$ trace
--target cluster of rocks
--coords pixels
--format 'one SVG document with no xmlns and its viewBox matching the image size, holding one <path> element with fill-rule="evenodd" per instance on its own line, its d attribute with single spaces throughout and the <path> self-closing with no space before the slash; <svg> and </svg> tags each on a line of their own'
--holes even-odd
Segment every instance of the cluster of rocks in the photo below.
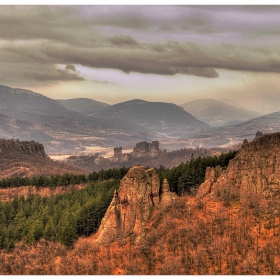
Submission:
<svg viewBox="0 0 280 280">
<path fill-rule="evenodd" d="M 128 153 L 124 153 L 122 147 L 115 147 L 113 156 L 109 157 L 105 157 L 100 153 L 96 153 L 92 156 L 87 155 L 77 156 L 71 156 L 66 160 L 70 164 L 89 171 L 89 172 L 109 169 L 112 168 L 130 167 L 139 163 L 144 166 L 151 166 L 159 168 L 161 165 L 167 168 L 171 168 L 189 160 L 193 157 L 193 158 L 218 155 L 222 152 L 228 152 L 230 149 L 212 149 L 198 148 L 194 149 L 188 148 L 172 151 L 168 151 L 165 149 L 160 149 L 160 143 L 157 141 L 153 141 L 149 143 L 145 141 L 136 144 L 132 152 Z"/>
<path fill-rule="evenodd" d="M 266 134 L 257 133 L 257 137 L 250 143 L 245 139 L 241 148 L 233 159 L 229 163 L 228 167 L 224 170 L 219 166 L 214 168 L 208 167 L 205 173 L 205 180 L 200 186 L 197 195 L 198 199 L 208 199 L 217 201 L 234 197 L 244 201 L 256 197 L 260 195 L 264 198 L 280 195 L 280 133 Z M 119 191 L 115 191 L 113 199 L 102 221 L 95 240 L 99 243 L 109 243 L 118 239 L 123 239 L 132 234 L 134 234 L 140 237 L 144 235 L 150 215 L 155 207 L 165 207 L 171 205 L 176 199 L 176 194 L 171 192 L 167 180 L 163 181 L 162 186 L 160 186 L 160 180 L 155 170 L 151 168 L 146 170 L 142 165 L 136 165 L 129 170 L 127 174 L 121 181 Z M 138 148 L 145 149 L 147 148 L 147 144 L 141 144 Z M 158 147 L 155 142 L 154 147 Z"/>
<path fill-rule="evenodd" d="M 151 168 L 146 170 L 142 165 L 136 165 L 130 169 L 121 181 L 119 190 L 115 192 L 111 203 L 102 221 L 97 234 L 97 243 L 109 243 L 117 239 L 122 239 L 133 233 L 140 237 L 145 234 L 146 226 L 153 209 L 158 206 L 166 207 L 172 204 L 176 198 L 176 194 L 171 192 L 167 180 L 164 180 L 161 189 L 160 186 L 160 180 L 158 175 L 155 170 Z"/>
</svg>

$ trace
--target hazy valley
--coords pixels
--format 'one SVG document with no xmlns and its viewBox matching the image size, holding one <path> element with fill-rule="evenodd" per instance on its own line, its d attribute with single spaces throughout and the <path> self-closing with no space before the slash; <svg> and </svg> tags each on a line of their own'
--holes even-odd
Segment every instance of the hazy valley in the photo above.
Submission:
<svg viewBox="0 0 280 280">
<path fill-rule="evenodd" d="M 82 99 L 64 100 L 67 109 L 56 101 L 39 94 L 26 90 L 1 86 L 0 91 L 1 122 L 0 137 L 7 139 L 34 140 L 43 144 L 48 154 L 57 154 L 77 155 L 88 150 L 92 147 L 113 148 L 119 146 L 130 150 L 137 142 L 158 140 L 163 148 L 169 151 L 184 148 L 211 148 L 231 146 L 240 143 L 245 138 L 252 140 L 256 132 L 270 133 L 278 131 L 278 112 L 262 116 L 258 113 L 246 110 L 233 103 L 229 105 L 220 101 L 210 100 L 197 100 L 181 106 L 189 109 L 193 115 L 175 104 L 159 102 L 149 102 L 142 100 L 133 100 L 113 105 Z M 92 113 L 88 106 L 93 106 Z"/>
</svg>

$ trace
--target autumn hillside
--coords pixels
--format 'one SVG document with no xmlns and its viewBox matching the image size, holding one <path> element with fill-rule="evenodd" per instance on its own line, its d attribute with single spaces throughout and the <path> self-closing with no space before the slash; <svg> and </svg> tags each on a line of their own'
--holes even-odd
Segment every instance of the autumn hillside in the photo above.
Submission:
<svg viewBox="0 0 280 280">
<path fill-rule="evenodd" d="M 245 140 L 242 147 L 234 157 L 196 159 L 172 169 L 147 169 L 139 165 L 132 167 L 121 181 L 95 182 L 83 189 L 57 197 L 44 198 L 34 197 L 1 204 L 2 214 L 1 219 L 7 223 L 14 220 L 8 228 L 9 240 L 3 235 L 0 259 L 2 263 L 0 274 L 45 274 L 114 275 L 118 274 L 139 275 L 220 275 L 267 275 L 280 273 L 280 206 L 277 188 L 279 186 L 280 132 L 264 136 L 249 143 Z M 15 212 L 13 218 L 6 207 L 13 207 Z M 199 175 L 203 170 L 206 175 L 205 181 L 201 180 Z M 6 243 L 13 241 L 13 233 L 18 238 L 12 246 Z M 34 206 L 42 212 L 32 215 Z M 25 227 L 32 221 L 32 231 Z M 196 195 L 195 189 L 196 183 L 200 184 Z M 3 225 L 1 229 L 4 233 L 7 226 Z M 47 217 L 55 214 L 51 219 L 44 221 Z M 47 216 L 42 215 L 45 211 L 49 211 Z M 205 168 L 206 163 L 212 167 Z M 222 162 L 227 162 L 223 167 Z"/>
<path fill-rule="evenodd" d="M 212 275 L 221 274 L 280 274 L 279 243 L 279 216 L 274 214 L 275 209 L 279 209 L 280 205 L 272 201 L 263 204 L 249 205 L 236 202 L 229 206 L 223 206 L 223 202 L 209 202 L 200 204 L 190 197 L 183 197 L 178 200 L 176 204 L 164 210 L 158 209 L 153 213 L 145 237 L 137 243 L 134 235 L 129 236 L 124 242 L 114 242 L 108 245 L 101 246 L 96 244 L 95 237 L 81 238 L 75 243 L 74 247 L 69 249 L 59 243 L 53 243 L 42 239 L 32 247 L 23 242 L 19 243 L 12 252 L 1 251 L 0 259 L 2 264 L 0 271 L 3 274 L 75 274 L 82 275 L 89 274 L 93 275 L 100 274 L 122 274 L 137 275 L 150 274 L 163 275 L 192 274 Z"/>
</svg>

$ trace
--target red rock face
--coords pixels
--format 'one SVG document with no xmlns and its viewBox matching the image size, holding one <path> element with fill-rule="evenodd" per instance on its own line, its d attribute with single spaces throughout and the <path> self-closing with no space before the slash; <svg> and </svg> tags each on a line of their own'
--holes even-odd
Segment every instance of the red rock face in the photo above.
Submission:
<svg viewBox="0 0 280 280">
<path fill-rule="evenodd" d="M 246 200 L 248 197 L 256 195 L 261 195 L 266 198 L 280 194 L 280 133 L 272 133 L 256 139 L 249 143 L 245 141 L 235 158 L 231 160 L 225 172 L 223 172 L 215 182 L 207 180 L 200 186 L 198 194 L 203 192 L 205 185 L 209 183 L 208 189 L 210 187 L 210 195 L 207 197 L 216 200 L 220 200 L 225 192 L 227 192 L 233 195 L 238 195 L 241 200 Z"/>
<path fill-rule="evenodd" d="M 166 180 L 164 192 L 162 195 L 162 204 L 160 200 L 160 180 L 155 170 L 151 168 L 146 170 L 143 166 L 137 165 L 129 170 L 126 176 L 121 181 L 119 191 L 115 191 L 113 199 L 102 221 L 97 234 L 97 243 L 109 243 L 119 238 L 123 239 L 133 233 L 140 237 L 145 235 L 146 225 L 154 208 L 161 204 L 164 206 L 170 205 L 175 198 L 166 187 Z"/>
</svg>

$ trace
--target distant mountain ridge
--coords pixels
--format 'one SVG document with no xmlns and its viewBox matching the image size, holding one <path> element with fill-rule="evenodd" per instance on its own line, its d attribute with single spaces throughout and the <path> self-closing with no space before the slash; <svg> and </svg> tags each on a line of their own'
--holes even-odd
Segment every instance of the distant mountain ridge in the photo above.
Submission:
<svg viewBox="0 0 280 280">
<path fill-rule="evenodd" d="M 62 105 L 67 109 L 72 111 L 80 113 L 85 115 L 89 115 L 94 112 L 99 111 L 100 111 L 105 108 L 111 106 L 111 105 L 91 99 L 87 98 L 75 98 L 73 99 L 68 99 L 64 100 L 60 99 L 54 99 Z"/>
<path fill-rule="evenodd" d="M 261 113 L 248 110 L 243 108 L 235 102 L 231 100 L 220 100 L 220 101 L 213 99 L 197 99 L 199 100 L 194 100 L 187 103 L 181 105 L 185 110 L 193 115 L 198 119 L 214 127 L 221 126 L 238 124 L 239 123 L 244 122 L 262 115 Z"/>
<path fill-rule="evenodd" d="M 190 148 L 203 147 L 207 148 L 231 146 L 240 143 L 244 138 L 253 139 L 257 130 L 266 133 L 277 132 L 279 128 L 280 111 L 263 116 L 255 117 L 246 121 L 242 121 L 244 110 L 248 118 L 248 110 L 229 105 L 217 100 L 202 100 L 201 106 L 191 106 L 201 112 L 206 111 L 212 103 L 212 110 L 216 115 L 202 115 L 212 120 L 217 127 L 212 127 L 186 111 L 181 107 L 171 103 L 157 102 L 150 102 L 138 99 L 128 101 L 109 106 L 98 112 L 91 113 L 87 116 L 67 109 L 58 102 L 40 94 L 25 89 L 15 89 L 0 85 L 0 138 L 27 140 L 34 140 L 43 144 L 48 154 L 56 154 L 77 155 L 82 152 L 91 153 L 99 152 L 95 147 L 103 147 L 110 148 L 121 146 L 125 149 L 137 142 L 159 140 L 163 148 L 169 150 L 177 150 L 183 148 Z M 220 115 L 224 114 L 224 118 L 220 118 L 217 111 Z M 232 103 L 229 99 L 223 102 Z"/>
<path fill-rule="evenodd" d="M 97 116 L 108 119 L 112 119 L 129 120 L 129 121 L 150 129 L 158 133 L 163 133 L 169 136 L 176 136 L 184 134 L 187 135 L 189 130 L 197 130 L 197 129 L 209 127 L 206 123 L 198 120 L 193 116 L 182 108 L 172 103 L 156 102 L 150 102 L 138 99 L 128 101 L 119 103 L 106 108 L 99 112 L 91 115 L 93 116 Z"/>
<path fill-rule="evenodd" d="M 143 140 L 143 138 L 148 140 L 154 138 L 154 133 L 142 127 L 123 121 L 110 120 L 97 117 L 89 117 L 67 109 L 58 102 L 47 97 L 29 90 L 19 89 L 15 89 L 4 86 L 0 86 L 0 117 L 2 121 L 0 124 L 0 138 L 17 138 L 21 140 L 34 140 L 43 143 L 48 153 L 55 152 L 66 153 L 84 150 L 84 147 L 93 145 L 100 146 L 123 145 L 124 141 L 133 143 Z"/>
<path fill-rule="evenodd" d="M 251 141 L 256 137 L 256 132 L 260 131 L 264 134 L 279 132 L 280 115 L 280 111 L 258 117 L 239 124 L 232 125 L 228 126 L 218 127 L 213 127 L 200 130 L 195 136 L 185 140 L 186 145 L 191 146 L 194 142 L 197 146 L 206 148 L 217 147 L 223 147 L 235 145 L 242 142 L 245 138 Z"/>
<path fill-rule="evenodd" d="M 29 90 L 21 89 L 15 89 L 0 85 L 0 109 L 2 113 L 12 118 L 23 120 L 30 122 L 36 122 L 49 124 L 49 119 L 45 119 L 46 116 L 57 117 L 62 117 L 72 119 L 85 119 L 83 115 L 77 113 L 66 109 L 59 103 L 54 100 L 42 95 Z"/>
</svg>

